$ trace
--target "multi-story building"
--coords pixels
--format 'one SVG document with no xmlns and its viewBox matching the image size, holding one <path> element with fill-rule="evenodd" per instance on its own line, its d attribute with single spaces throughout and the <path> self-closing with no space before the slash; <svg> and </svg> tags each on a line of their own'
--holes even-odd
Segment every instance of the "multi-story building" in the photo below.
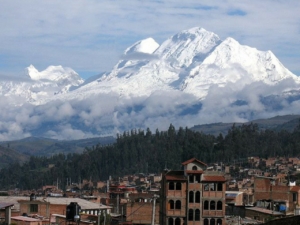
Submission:
<svg viewBox="0 0 300 225">
<path fill-rule="evenodd" d="M 167 171 L 163 172 L 160 201 L 160 225 L 225 225 L 225 197 L 226 181 L 224 176 L 222 173 L 214 171 L 206 171 L 207 165 L 197 159 L 194 158 L 182 163 L 184 169 L 180 171 Z"/>
</svg>

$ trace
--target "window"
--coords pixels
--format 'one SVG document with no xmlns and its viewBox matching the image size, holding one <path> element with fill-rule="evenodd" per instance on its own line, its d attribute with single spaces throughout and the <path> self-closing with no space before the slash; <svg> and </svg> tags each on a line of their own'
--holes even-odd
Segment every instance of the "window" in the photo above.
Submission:
<svg viewBox="0 0 300 225">
<path fill-rule="evenodd" d="M 175 201 L 171 200 L 169 202 L 169 209 L 174 209 L 174 202 Z"/>
<path fill-rule="evenodd" d="M 204 225 L 209 225 L 209 223 L 208 219 L 204 219 Z"/>
<path fill-rule="evenodd" d="M 168 221 L 168 225 L 173 225 L 173 218 L 169 218 Z"/>
<path fill-rule="evenodd" d="M 30 212 L 38 212 L 38 204 L 30 204 Z"/>
<path fill-rule="evenodd" d="M 208 200 L 204 201 L 204 210 L 208 210 L 209 206 L 209 202 L 207 201 Z"/>
<path fill-rule="evenodd" d="M 194 193 L 195 192 L 191 191 L 189 193 L 189 203 L 193 203 L 194 201 Z"/>
<path fill-rule="evenodd" d="M 194 175 L 189 175 L 189 181 L 190 183 L 194 183 Z"/>
<path fill-rule="evenodd" d="M 292 197 L 294 202 L 297 201 L 297 193 L 293 193 L 293 196 Z"/>
<path fill-rule="evenodd" d="M 177 200 L 175 204 L 175 209 L 181 209 L 181 201 L 179 200 Z"/>
<path fill-rule="evenodd" d="M 209 184 L 208 183 L 204 183 L 203 185 L 204 187 L 204 191 L 208 191 L 209 189 Z"/>
<path fill-rule="evenodd" d="M 195 201 L 196 203 L 200 203 L 200 191 L 197 191 L 195 197 Z"/>
<path fill-rule="evenodd" d="M 217 186 L 217 191 L 222 191 L 223 189 L 223 184 L 222 183 L 218 183 Z"/>
<path fill-rule="evenodd" d="M 174 190 L 174 182 L 169 182 L 169 190 Z"/>
<path fill-rule="evenodd" d="M 215 210 L 216 209 L 215 205 L 215 201 L 211 201 L 210 204 L 210 210 Z"/>
<path fill-rule="evenodd" d="M 209 190 L 211 191 L 215 191 L 215 184 L 213 183 L 209 183 Z"/>
<path fill-rule="evenodd" d="M 217 225 L 222 225 L 222 219 L 217 219 Z"/>
<path fill-rule="evenodd" d="M 215 219 L 211 219 L 210 221 L 210 225 L 215 225 Z"/>
<path fill-rule="evenodd" d="M 200 183 L 201 175 L 199 174 L 195 176 L 197 184 L 198 183 Z"/>
<path fill-rule="evenodd" d="M 217 203 L 217 210 L 222 210 L 222 203 L 223 202 L 219 201 Z"/>
<path fill-rule="evenodd" d="M 193 209 L 189 209 L 188 218 L 189 221 L 193 221 Z"/>
<path fill-rule="evenodd" d="M 197 209 L 195 211 L 195 221 L 200 221 L 200 211 L 201 210 Z"/>
<path fill-rule="evenodd" d="M 178 182 L 176 184 L 176 190 L 181 190 L 181 184 L 182 183 Z"/>
<path fill-rule="evenodd" d="M 197 166 L 193 166 L 192 169 L 193 170 L 197 170 Z"/>
<path fill-rule="evenodd" d="M 175 225 L 180 225 L 181 223 L 180 218 L 176 218 L 175 221 Z"/>
</svg>

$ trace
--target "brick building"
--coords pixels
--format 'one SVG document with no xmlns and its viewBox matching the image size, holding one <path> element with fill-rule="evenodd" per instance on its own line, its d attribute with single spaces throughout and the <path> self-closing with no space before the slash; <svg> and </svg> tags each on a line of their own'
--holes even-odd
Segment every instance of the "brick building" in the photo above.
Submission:
<svg viewBox="0 0 300 225">
<path fill-rule="evenodd" d="M 160 203 L 160 224 L 163 225 L 220 225 L 225 224 L 225 188 L 226 190 L 225 177 L 221 173 L 214 171 L 206 171 L 207 165 L 199 160 L 194 158 L 182 163 L 183 167 L 184 167 L 182 171 L 165 171 L 162 176 L 161 194 Z"/>
<path fill-rule="evenodd" d="M 154 201 L 155 194 L 147 193 L 134 193 L 129 195 L 129 199 L 127 204 L 126 205 L 126 222 L 130 222 L 130 224 L 151 224 L 153 212 L 154 208 L 155 210 L 154 216 L 155 214 L 154 222 L 155 224 L 159 224 L 159 205 L 158 200 Z M 155 201 L 155 208 L 153 205 Z"/>
<path fill-rule="evenodd" d="M 256 202 L 256 206 L 263 208 L 269 209 L 275 211 L 282 212 L 285 214 L 293 214 L 295 209 L 300 205 L 300 201 L 299 197 L 300 191 L 300 186 L 295 186 L 281 185 L 276 177 L 259 177 L 259 176 L 255 178 L 254 185 L 254 198 Z"/>
</svg>

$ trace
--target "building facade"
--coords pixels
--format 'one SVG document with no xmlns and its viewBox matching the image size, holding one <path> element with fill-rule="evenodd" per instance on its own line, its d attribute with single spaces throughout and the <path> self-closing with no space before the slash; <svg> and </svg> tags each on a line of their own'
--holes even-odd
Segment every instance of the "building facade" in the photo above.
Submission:
<svg viewBox="0 0 300 225">
<path fill-rule="evenodd" d="M 166 171 L 163 173 L 162 180 L 160 204 L 160 225 L 220 225 L 225 224 L 225 197 L 226 181 L 224 176 L 220 172 L 212 171 L 206 171 L 207 165 L 199 160 L 194 158 L 182 163 L 183 167 L 183 171 Z"/>
</svg>

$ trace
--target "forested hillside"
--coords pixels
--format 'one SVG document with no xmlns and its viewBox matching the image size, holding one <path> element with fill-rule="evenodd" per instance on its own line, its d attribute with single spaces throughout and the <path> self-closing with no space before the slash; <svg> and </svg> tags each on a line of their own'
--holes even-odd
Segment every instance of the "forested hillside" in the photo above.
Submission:
<svg viewBox="0 0 300 225">
<path fill-rule="evenodd" d="M 185 160 L 195 157 L 206 163 L 217 162 L 222 162 L 225 164 L 230 164 L 235 160 L 243 159 L 249 156 L 259 156 L 265 158 L 271 156 L 298 156 L 300 153 L 300 122 L 292 132 L 283 130 L 278 132 L 271 130 L 260 130 L 256 124 L 250 124 L 239 126 L 233 125 L 226 135 L 215 136 L 193 131 L 189 129 L 180 127 L 177 131 L 172 124 L 167 131 L 161 131 L 157 130 L 153 134 L 149 129 L 145 131 L 141 130 L 134 130 L 118 135 L 116 143 L 109 146 L 95 146 L 85 150 L 82 154 L 74 153 L 53 155 L 51 158 L 43 157 L 31 157 L 29 161 L 21 165 L 15 163 L 5 168 L 0 171 L 0 189 L 16 188 L 27 189 L 36 189 L 41 187 L 42 185 L 58 183 L 61 188 L 65 187 L 67 178 L 71 178 L 72 181 L 77 182 L 84 179 L 90 179 L 94 181 L 103 180 L 107 180 L 109 175 L 118 176 L 129 174 L 144 173 L 160 173 L 164 168 L 173 169 L 181 169 L 180 164 Z"/>
</svg>

